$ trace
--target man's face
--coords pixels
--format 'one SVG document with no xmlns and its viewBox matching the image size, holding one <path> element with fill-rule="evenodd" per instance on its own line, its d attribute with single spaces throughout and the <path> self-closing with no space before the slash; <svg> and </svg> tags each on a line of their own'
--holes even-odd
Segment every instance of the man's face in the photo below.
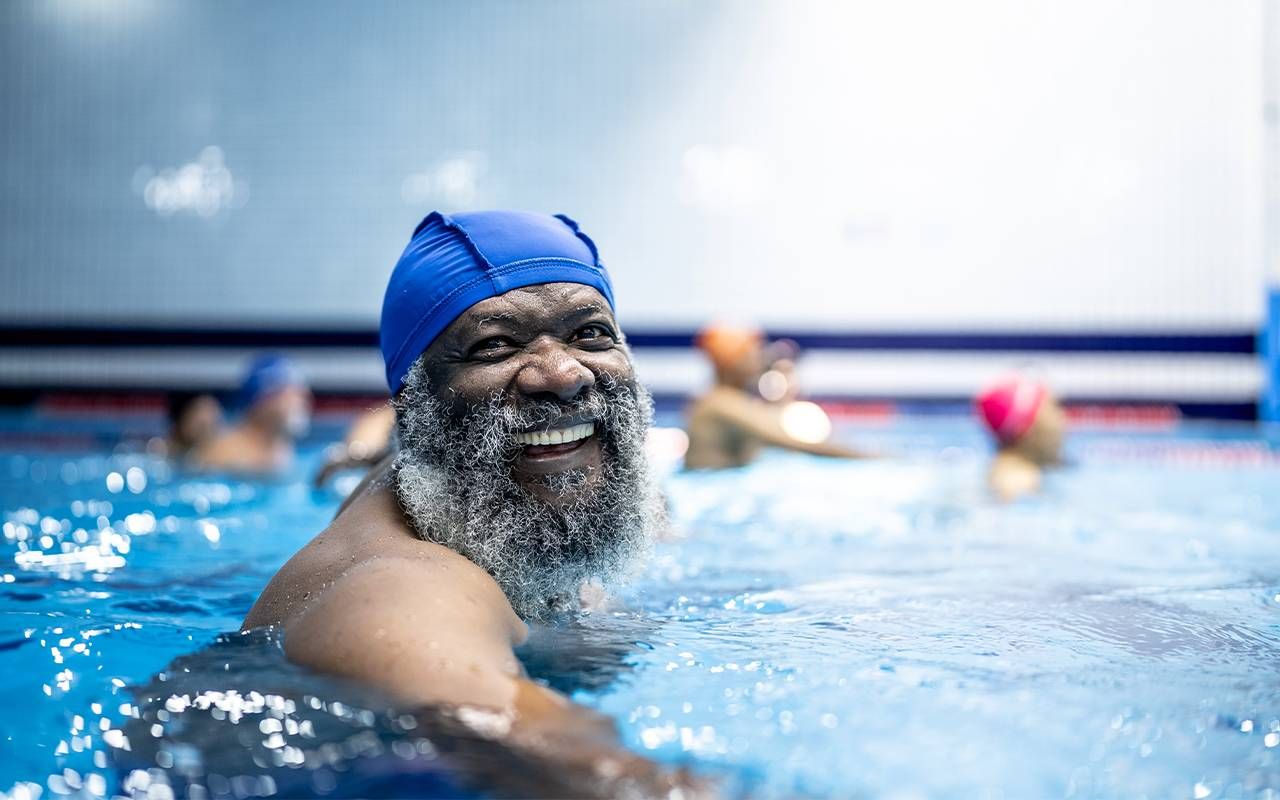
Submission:
<svg viewBox="0 0 1280 800">
<path fill-rule="evenodd" d="M 288 385 L 268 395 L 257 402 L 251 413 L 267 421 L 269 426 L 284 433 L 291 438 L 300 438 L 306 435 L 310 426 L 312 395 L 309 389 L 304 386 Z"/>
<path fill-rule="evenodd" d="M 395 464 L 395 491 L 407 519 L 419 536 L 459 552 L 492 574 L 521 616 L 538 619 L 568 606 L 583 581 L 597 577 L 605 582 L 625 574 L 647 547 L 661 518 L 661 501 L 648 472 L 643 446 L 652 408 L 646 391 L 636 383 L 630 358 L 606 301 L 595 289 L 561 282 L 515 290 L 477 304 L 460 317 L 416 360 L 395 400 L 400 448 Z"/>
<path fill-rule="evenodd" d="M 554 283 L 518 289 L 478 303 L 461 316 L 433 342 L 424 355 L 432 394 L 450 416 L 459 421 L 474 407 L 501 395 L 512 410 L 562 408 L 563 414 L 548 413 L 516 432 L 512 447 L 511 475 L 529 492 L 556 506 L 564 503 L 574 494 L 556 475 L 576 474 L 586 477 L 576 487 L 580 492 L 598 489 L 604 455 L 598 421 L 574 403 L 607 379 L 634 386 L 634 370 L 617 324 L 605 298 L 594 288 L 572 283 Z"/>
</svg>

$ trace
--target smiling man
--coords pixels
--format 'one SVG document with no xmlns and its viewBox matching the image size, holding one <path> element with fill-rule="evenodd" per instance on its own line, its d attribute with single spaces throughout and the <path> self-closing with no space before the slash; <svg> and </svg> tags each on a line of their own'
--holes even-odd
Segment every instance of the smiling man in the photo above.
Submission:
<svg viewBox="0 0 1280 800">
<path fill-rule="evenodd" d="M 652 414 L 649 398 L 635 378 L 631 358 L 614 316 L 611 283 L 593 244 L 569 218 L 516 212 L 478 212 L 447 216 L 434 212 L 419 225 L 391 277 L 383 305 L 381 346 L 396 411 L 400 453 L 373 475 L 332 523 L 280 570 L 249 613 L 243 627 L 282 626 L 287 655 L 300 664 L 377 686 L 402 704 L 464 709 L 512 748 L 565 768 L 579 778 L 555 790 L 615 794 L 621 791 L 662 792 L 686 782 L 619 748 L 606 720 L 527 679 L 512 650 L 527 636 L 527 623 L 575 609 L 583 583 L 621 578 L 645 550 L 660 519 L 660 501 L 647 470 L 642 443 Z"/>
</svg>

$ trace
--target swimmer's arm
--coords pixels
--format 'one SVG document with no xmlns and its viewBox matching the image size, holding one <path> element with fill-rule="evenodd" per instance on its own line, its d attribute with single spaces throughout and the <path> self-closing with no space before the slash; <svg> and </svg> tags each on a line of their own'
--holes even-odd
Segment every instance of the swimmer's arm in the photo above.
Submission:
<svg viewBox="0 0 1280 800">
<path fill-rule="evenodd" d="M 376 686 L 407 706 L 472 711 L 458 714 L 459 720 L 475 719 L 477 730 L 509 751 L 555 770 L 558 779 L 569 782 L 563 789 L 574 795 L 614 796 L 629 788 L 641 788 L 644 794 L 665 794 L 676 787 L 695 788 L 687 775 L 669 772 L 621 747 L 610 720 L 526 678 L 513 650 L 527 632 L 492 579 L 472 565 L 412 559 L 380 558 L 351 570 L 321 595 L 301 617 L 286 627 L 285 646 L 289 660 L 326 672 Z"/>
<path fill-rule="evenodd" d="M 745 397 L 722 395 L 710 410 L 725 421 L 768 445 L 820 456 L 839 458 L 870 458 L 874 456 L 828 440 L 819 442 L 804 441 L 787 433 L 780 423 L 776 410 Z"/>
<path fill-rule="evenodd" d="M 1012 502 L 1024 496 L 1039 492 L 1041 485 L 1041 472 L 1040 468 L 998 454 L 992 465 L 988 480 L 992 490 L 1001 502 Z"/>
<path fill-rule="evenodd" d="M 376 465 L 387 457 L 392 449 L 392 433 L 395 421 L 395 412 L 389 401 L 363 413 L 352 425 L 343 443 L 332 447 L 326 454 L 324 463 L 313 479 L 314 487 L 323 487 L 334 474 L 344 470 Z"/>
<path fill-rule="evenodd" d="M 368 454 L 357 455 L 342 445 L 336 445 L 332 450 L 326 451 L 324 462 L 313 478 L 313 486 L 318 489 L 323 488 L 337 473 L 364 467 L 375 467 L 391 454 L 390 448 Z"/>
<path fill-rule="evenodd" d="M 367 451 L 376 451 L 385 450 L 389 447 L 396 417 L 394 407 L 387 401 L 363 413 L 352 425 L 346 437 L 345 441 L 349 448 Z"/>
</svg>

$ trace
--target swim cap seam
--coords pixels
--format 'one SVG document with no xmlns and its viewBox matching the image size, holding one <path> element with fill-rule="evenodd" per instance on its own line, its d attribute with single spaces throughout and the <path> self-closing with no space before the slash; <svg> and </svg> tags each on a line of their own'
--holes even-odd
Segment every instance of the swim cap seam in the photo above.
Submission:
<svg viewBox="0 0 1280 800">
<path fill-rule="evenodd" d="M 538 257 L 511 262 L 500 267 L 493 268 L 493 274 L 498 275 L 503 275 L 528 269 L 547 264 L 561 264 L 583 269 L 594 275 L 600 275 L 600 268 L 575 259 L 556 256 Z"/>
<path fill-rule="evenodd" d="M 457 232 L 461 237 L 469 249 L 486 269 L 494 269 L 495 266 L 474 241 L 465 227 L 455 221 L 450 217 L 440 213 L 440 218 L 445 225 L 452 230 Z"/>
<path fill-rule="evenodd" d="M 563 213 L 552 215 L 566 225 L 588 248 L 592 255 L 595 266 L 601 266 L 599 252 L 593 240 L 582 232 L 577 222 Z"/>
<path fill-rule="evenodd" d="M 423 218 L 414 230 L 410 238 L 410 246 L 412 246 L 412 240 L 416 238 L 434 219 L 439 219 L 448 227 L 449 221 L 444 214 L 438 211 L 433 211 Z"/>
</svg>

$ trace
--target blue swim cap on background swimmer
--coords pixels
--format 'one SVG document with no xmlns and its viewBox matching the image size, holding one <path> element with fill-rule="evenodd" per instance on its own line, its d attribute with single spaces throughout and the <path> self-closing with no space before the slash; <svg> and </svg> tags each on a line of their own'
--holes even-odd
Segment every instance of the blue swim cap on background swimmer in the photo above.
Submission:
<svg viewBox="0 0 1280 800">
<path fill-rule="evenodd" d="M 384 299 L 379 336 L 391 393 L 398 392 L 411 365 L 441 332 L 471 306 L 514 289 L 538 284 L 567 282 L 583 284 L 598 289 L 612 308 L 614 304 L 610 280 L 592 241 L 566 216 L 513 211 L 481 211 L 447 215 L 434 211 L 419 224 L 392 273 Z"/>
<path fill-rule="evenodd" d="M 307 381 L 295 364 L 286 357 L 276 354 L 270 354 L 257 357 L 250 365 L 237 395 L 237 406 L 245 410 L 264 397 L 290 386 L 307 386 Z"/>
</svg>

